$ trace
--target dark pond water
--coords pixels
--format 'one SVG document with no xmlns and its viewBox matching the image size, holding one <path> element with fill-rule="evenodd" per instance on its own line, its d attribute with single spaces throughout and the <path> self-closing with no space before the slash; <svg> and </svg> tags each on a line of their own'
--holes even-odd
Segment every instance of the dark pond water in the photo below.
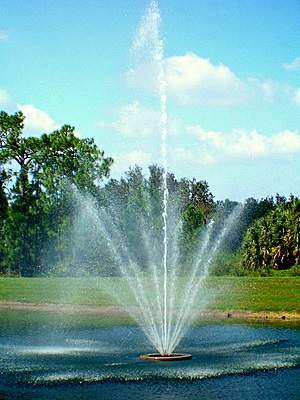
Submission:
<svg viewBox="0 0 300 400">
<path fill-rule="evenodd" d="M 0 331 L 0 399 L 190 399 L 271 399 L 300 399 L 300 328 L 278 328 L 270 326 L 228 325 L 216 325 L 192 327 L 176 351 L 192 353 L 192 360 L 167 363 L 140 361 L 139 355 L 154 351 L 138 327 L 74 327 L 68 329 L 62 326 L 33 324 L 26 326 L 1 326 Z"/>
</svg>

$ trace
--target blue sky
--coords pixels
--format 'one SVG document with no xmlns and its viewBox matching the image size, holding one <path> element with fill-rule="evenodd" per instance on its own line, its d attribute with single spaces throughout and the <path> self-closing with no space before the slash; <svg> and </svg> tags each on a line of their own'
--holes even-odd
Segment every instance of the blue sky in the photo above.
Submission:
<svg viewBox="0 0 300 400">
<path fill-rule="evenodd" d="M 162 21 L 160 31 L 164 44 L 163 62 L 165 73 L 168 120 L 167 154 L 168 168 L 178 178 L 184 177 L 207 181 L 216 199 L 241 200 L 250 197 L 259 198 L 278 193 L 300 195 L 300 6 L 299 0 L 191 0 L 187 1 L 159 0 L 158 5 Z M 0 0 L 0 109 L 12 113 L 21 109 L 26 116 L 26 135 L 35 135 L 50 132 L 64 124 L 74 125 L 80 137 L 94 137 L 97 145 L 115 160 L 111 175 L 118 179 L 131 165 L 138 164 L 147 170 L 147 166 L 154 163 L 162 164 L 161 153 L 160 105 L 157 99 L 152 69 L 146 53 L 133 58 L 131 50 L 142 19 L 150 6 L 150 1 L 142 0 L 60 0 Z"/>
</svg>

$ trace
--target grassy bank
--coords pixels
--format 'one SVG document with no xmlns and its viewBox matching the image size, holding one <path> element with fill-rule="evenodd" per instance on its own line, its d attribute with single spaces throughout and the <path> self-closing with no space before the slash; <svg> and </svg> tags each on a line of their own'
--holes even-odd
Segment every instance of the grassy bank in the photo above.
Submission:
<svg viewBox="0 0 300 400">
<path fill-rule="evenodd" d="M 295 278 L 286 277 L 282 278 L 210 277 L 206 282 L 198 297 L 195 307 L 204 299 L 209 298 L 207 308 L 214 310 L 234 310 L 259 311 L 300 312 L 300 278 Z M 119 278 L 88 278 L 84 279 L 76 278 L 0 278 L 0 302 L 50 303 L 85 305 L 99 305 L 104 306 L 117 305 L 117 301 L 109 293 L 121 293 L 127 304 L 134 304 L 133 299 L 125 283 Z"/>
</svg>

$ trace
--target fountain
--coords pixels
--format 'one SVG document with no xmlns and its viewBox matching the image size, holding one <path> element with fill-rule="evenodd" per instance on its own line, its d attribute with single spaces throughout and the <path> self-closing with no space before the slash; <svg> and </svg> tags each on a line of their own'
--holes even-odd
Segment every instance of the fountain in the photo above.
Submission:
<svg viewBox="0 0 300 400">
<path fill-rule="evenodd" d="M 141 360 L 170 361 L 184 360 L 192 358 L 190 354 L 173 353 L 194 318 L 193 306 L 208 273 L 211 262 L 219 247 L 224 237 L 233 226 L 241 211 L 239 207 L 227 220 L 217 236 L 212 242 L 211 234 L 213 227 L 213 222 L 208 224 L 201 238 L 194 260 L 187 277 L 182 276 L 178 259 L 178 241 L 181 224 L 180 217 L 177 210 L 176 201 L 169 201 L 169 197 L 167 181 L 167 135 L 166 82 L 163 59 L 163 42 L 160 38 L 159 31 L 161 19 L 156 0 L 152 1 L 134 41 L 132 51 L 134 55 L 146 57 L 151 66 L 157 90 L 160 113 L 162 167 L 162 204 L 161 223 L 163 234 L 157 234 L 151 223 L 151 212 L 146 218 L 141 215 L 138 219 L 142 251 L 147 254 L 147 268 L 141 266 L 139 262 L 135 260 L 131 251 L 132 247 L 126 234 L 121 234 L 116 215 L 120 214 L 120 209 L 114 204 L 112 199 L 108 199 L 109 207 L 98 208 L 94 206 L 93 202 L 85 198 L 81 198 L 82 212 L 81 228 L 85 223 L 87 233 L 94 226 L 96 242 L 100 238 L 99 246 L 104 246 L 109 252 L 110 256 L 118 266 L 124 280 L 131 290 L 136 302 L 136 307 L 126 307 L 128 312 L 142 328 L 157 352 L 141 356 Z M 112 294 L 118 297 L 120 304 L 126 304 L 126 299 L 112 287 Z M 207 299 L 202 299 L 202 305 L 204 308 Z M 147 203 L 147 208 L 151 211 L 151 205 Z"/>
<path fill-rule="evenodd" d="M 192 355 L 183 353 L 173 353 L 193 321 L 198 316 L 193 307 L 197 301 L 197 307 L 203 310 L 210 299 L 203 295 L 202 290 L 209 272 L 209 268 L 222 242 L 239 217 L 242 207 L 237 207 L 233 213 L 225 220 L 224 225 L 217 235 L 213 235 L 214 221 L 208 223 L 199 239 L 199 245 L 192 264 L 187 274 L 182 274 L 181 266 L 178 261 L 179 252 L 178 247 L 178 239 L 180 231 L 180 216 L 175 212 L 168 212 L 167 226 L 170 233 L 167 238 L 168 246 L 157 237 L 157 232 L 153 228 L 151 222 L 139 215 L 141 251 L 146 259 L 147 267 L 140 264 L 131 250 L 135 250 L 139 256 L 141 255 L 130 241 L 130 236 L 124 235 L 118 225 L 118 217 L 123 210 L 112 203 L 109 207 L 97 207 L 91 199 L 78 195 L 81 210 L 78 217 L 78 237 L 77 256 L 85 255 L 92 242 L 94 249 L 105 249 L 113 263 L 117 265 L 122 278 L 132 295 L 135 304 L 128 302 L 127 293 L 124 287 L 120 290 L 112 284 L 106 283 L 106 289 L 109 294 L 117 299 L 118 304 L 122 305 L 142 329 L 157 352 L 141 356 L 141 360 L 160 361 L 173 361 L 190 359 Z M 165 249 L 169 250 L 166 256 Z M 79 258 L 76 263 L 80 264 Z"/>
</svg>

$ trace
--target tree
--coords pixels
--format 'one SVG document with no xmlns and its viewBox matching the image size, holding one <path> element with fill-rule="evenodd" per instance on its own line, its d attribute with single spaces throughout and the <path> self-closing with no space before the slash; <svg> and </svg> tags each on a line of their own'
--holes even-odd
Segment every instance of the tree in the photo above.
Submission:
<svg viewBox="0 0 300 400">
<path fill-rule="evenodd" d="M 248 228 L 258 219 L 263 217 L 270 211 L 275 208 L 274 199 L 268 197 L 264 199 L 258 200 L 253 198 L 249 198 L 244 202 L 242 211 L 234 226 L 231 230 L 230 234 L 225 237 L 221 246 L 221 250 L 227 252 L 232 253 L 239 252 L 242 243 Z M 219 226 L 223 224 L 226 219 L 234 210 L 239 204 L 238 202 L 225 199 L 225 201 L 218 201 L 215 208 L 215 212 L 213 217 L 215 221 L 215 226 L 217 231 L 219 230 Z"/>
<path fill-rule="evenodd" d="M 265 216 L 257 220 L 248 230 L 242 245 L 243 257 L 242 262 L 245 269 L 252 271 L 261 275 L 268 275 L 272 273 L 272 270 L 286 270 L 294 267 L 299 268 L 300 262 L 300 202 L 297 198 L 293 198 L 287 202 L 285 201 L 280 201 L 275 208 Z"/>
<path fill-rule="evenodd" d="M 198 210 L 194 204 L 190 204 L 185 211 L 182 216 L 182 228 L 180 234 L 179 240 L 180 252 L 180 262 L 184 269 L 190 268 L 193 264 L 194 258 L 199 240 L 201 231 L 204 224 L 204 219 L 202 211 Z"/>
<path fill-rule="evenodd" d="M 77 138 L 73 127 L 66 125 L 50 134 L 44 134 L 39 138 L 22 136 L 25 118 L 20 111 L 11 116 L 4 112 L 0 112 L 0 157 L 1 177 L 12 177 L 11 187 L 9 192 L 10 202 L 2 232 L 4 236 L 5 246 L 6 267 L 10 272 L 31 276 L 41 273 L 45 261 L 47 245 L 51 245 L 52 263 L 61 264 L 63 259 L 69 258 L 70 264 L 72 256 L 70 250 L 69 241 L 76 208 L 76 200 L 72 186 L 82 191 L 99 192 L 98 185 L 103 178 L 109 176 L 110 167 L 113 161 L 111 158 L 104 158 L 104 152 L 99 150 L 92 139 L 83 139 Z M 8 163 L 14 163 L 11 169 L 7 168 Z"/>
<path fill-rule="evenodd" d="M 6 193 L 5 183 L 7 179 L 7 174 L 5 170 L 5 169 L 0 166 L 0 275 L 5 273 L 6 271 L 4 260 L 4 253 L 5 245 L 3 229 L 4 227 L 4 223 L 8 215 L 8 210 L 9 206 L 8 201 L 8 197 Z"/>
<path fill-rule="evenodd" d="M 113 160 L 110 158 L 104 158 L 104 152 L 99 150 L 93 139 L 81 139 L 75 136 L 75 128 L 65 124 L 61 129 L 55 131 L 49 135 L 43 134 L 40 140 L 40 151 L 34 159 L 35 163 L 36 172 L 44 185 L 51 188 L 57 184 L 57 180 L 65 179 L 74 184 L 83 191 L 93 191 L 96 183 L 99 183 L 104 177 L 108 177 Z"/>
<path fill-rule="evenodd" d="M 209 184 L 205 181 L 197 181 L 194 177 L 192 180 L 188 180 L 182 179 L 183 188 L 185 184 L 185 193 L 183 194 L 184 198 L 185 208 L 192 204 L 197 211 L 201 211 L 203 215 L 205 223 L 209 218 L 214 209 L 214 197 L 209 189 Z"/>
<path fill-rule="evenodd" d="M 7 184 L 12 177 L 12 170 L 8 164 L 11 159 L 11 155 L 14 146 L 14 142 L 20 137 L 24 124 L 23 125 L 24 117 L 21 112 L 16 113 L 10 116 L 5 112 L 1 110 L 0 115 L 0 237 L 1 241 L 0 248 L 0 271 L 2 274 L 7 272 L 7 266 L 5 262 L 5 251 L 6 245 L 4 231 L 4 224 L 8 217 L 9 213 L 9 202 L 8 202 L 10 191 Z"/>
</svg>

